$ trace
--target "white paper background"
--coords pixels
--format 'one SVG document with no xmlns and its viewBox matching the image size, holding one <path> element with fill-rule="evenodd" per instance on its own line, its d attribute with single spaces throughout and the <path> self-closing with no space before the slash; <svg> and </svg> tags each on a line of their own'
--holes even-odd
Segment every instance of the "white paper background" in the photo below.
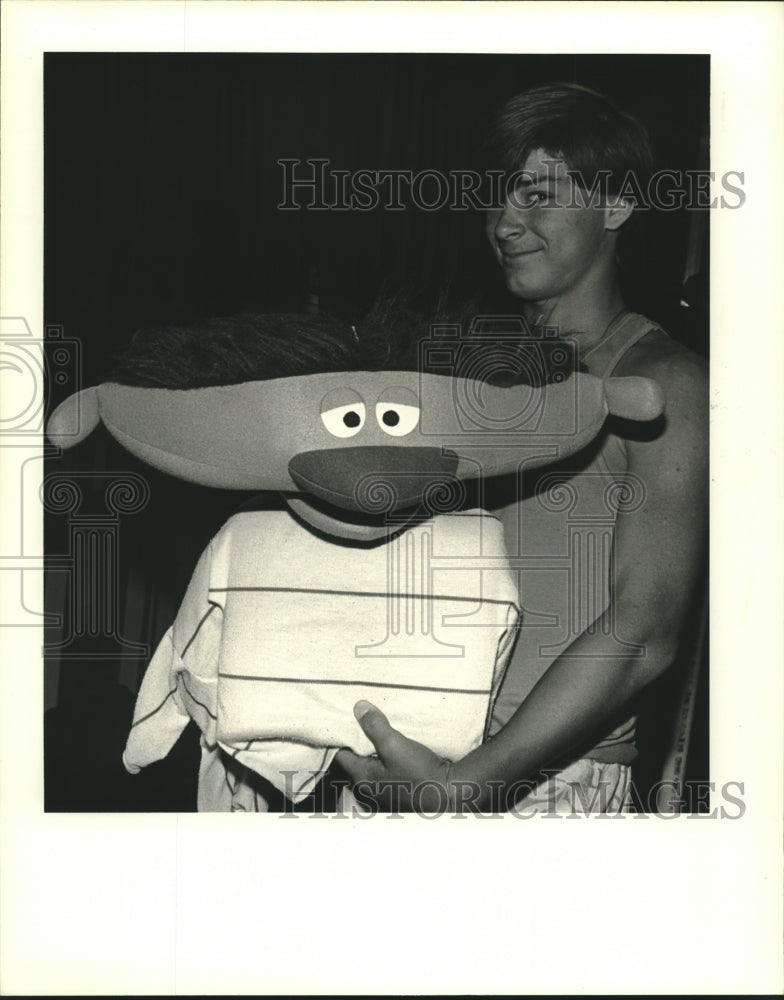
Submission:
<svg viewBox="0 0 784 1000">
<path fill-rule="evenodd" d="M 468 4 L 145 2 L 6 0 L 2 8 L 2 316 L 25 316 L 36 337 L 42 334 L 42 55 L 44 51 L 301 51 L 710 52 L 712 56 L 712 169 L 744 171 L 747 200 L 741 209 L 712 216 L 712 485 L 711 778 L 744 783 L 745 814 L 741 820 L 635 818 L 623 820 L 420 819 L 318 820 L 231 816 L 43 815 L 41 636 L 31 629 L 2 630 L 2 745 L 2 992 L 6 994 L 348 994 L 690 993 L 779 992 L 781 988 L 782 665 L 782 209 L 781 158 L 783 10 L 780 4 Z M 4 600 L 18 600 L 11 574 L 1 574 Z M 17 520 L 3 520 L 4 542 L 20 530 Z M 32 608 L 42 604 L 33 579 L 27 597 Z"/>
</svg>

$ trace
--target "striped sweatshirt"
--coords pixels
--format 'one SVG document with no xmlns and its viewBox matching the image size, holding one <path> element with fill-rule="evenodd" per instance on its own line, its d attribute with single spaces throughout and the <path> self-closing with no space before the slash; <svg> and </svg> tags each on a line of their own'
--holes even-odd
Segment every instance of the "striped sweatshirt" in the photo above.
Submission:
<svg viewBox="0 0 784 1000">
<path fill-rule="evenodd" d="M 206 747 L 219 746 L 297 802 L 310 793 L 341 746 L 365 756 L 374 752 L 351 711 L 358 699 L 370 700 L 384 712 L 393 726 L 447 759 L 456 759 L 480 744 L 487 732 L 490 710 L 513 647 L 519 611 L 516 583 L 508 567 L 500 521 L 480 510 L 438 516 L 412 526 L 379 545 L 348 545 L 314 533 L 285 509 L 238 513 L 227 522 L 200 558 L 175 621 L 158 647 L 143 679 L 123 760 L 131 773 L 167 754 L 191 717 L 200 726 Z"/>
</svg>

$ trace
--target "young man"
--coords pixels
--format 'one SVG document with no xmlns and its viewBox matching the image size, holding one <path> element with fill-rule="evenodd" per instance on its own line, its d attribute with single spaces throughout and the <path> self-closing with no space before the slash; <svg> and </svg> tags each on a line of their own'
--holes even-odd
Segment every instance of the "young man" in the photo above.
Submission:
<svg viewBox="0 0 784 1000">
<path fill-rule="evenodd" d="M 405 783 L 394 788 L 401 808 L 411 807 L 404 789 L 421 782 L 445 782 L 451 801 L 481 807 L 516 802 L 530 811 L 564 808 L 618 810 L 627 802 L 634 749 L 633 707 L 640 693 L 673 662 L 702 562 L 706 536 L 708 485 L 707 370 L 703 361 L 670 338 L 651 321 L 626 309 L 618 278 L 618 243 L 634 212 L 633 192 L 645 190 L 652 157 L 643 127 L 599 94 L 570 84 L 539 87 L 511 100 L 502 110 L 490 137 L 499 165 L 515 176 L 502 207 L 488 214 L 487 235 L 509 288 L 528 321 L 557 329 L 577 345 L 582 362 L 593 375 L 648 376 L 659 383 L 666 397 L 666 413 L 653 430 L 617 420 L 588 453 L 582 453 L 555 473 L 519 477 L 515 493 L 502 505 L 508 548 L 519 575 L 524 615 L 515 653 L 497 703 L 490 740 L 461 760 L 448 764 L 391 728 L 381 712 L 364 701 L 354 711 L 379 756 L 363 759 L 343 750 L 338 759 L 355 781 Z M 379 801 L 389 804 L 389 792 L 379 786 Z"/>
</svg>

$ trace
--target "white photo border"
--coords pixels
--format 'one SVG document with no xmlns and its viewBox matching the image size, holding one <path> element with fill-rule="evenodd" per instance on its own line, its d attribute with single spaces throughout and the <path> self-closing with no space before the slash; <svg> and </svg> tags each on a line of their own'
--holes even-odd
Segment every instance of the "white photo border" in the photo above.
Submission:
<svg viewBox="0 0 784 1000">
<path fill-rule="evenodd" d="M 43 332 L 43 53 L 47 51 L 312 51 L 364 51 L 710 53 L 712 61 L 712 169 L 743 171 L 747 200 L 740 211 L 717 211 L 712 217 L 711 778 L 744 783 L 745 815 L 738 821 L 687 818 L 569 823 L 472 820 L 284 822 L 272 817 L 165 815 L 44 815 L 41 638 L 36 628 L 3 629 L 0 709 L 3 991 L 9 994 L 273 994 L 763 993 L 781 990 L 782 662 L 782 489 L 781 126 L 784 102 L 780 65 L 784 12 L 778 3 L 296 3 L 63 0 L 5 0 L 2 11 L 2 317 L 23 317 L 34 337 Z M 3 518 L 3 553 L 21 553 L 18 519 Z M 40 574 L 26 572 L 24 599 L 31 608 L 42 608 Z M 3 601 L 18 601 L 18 574 L 2 573 Z M 24 543 L 42 552 L 34 532 Z"/>
</svg>

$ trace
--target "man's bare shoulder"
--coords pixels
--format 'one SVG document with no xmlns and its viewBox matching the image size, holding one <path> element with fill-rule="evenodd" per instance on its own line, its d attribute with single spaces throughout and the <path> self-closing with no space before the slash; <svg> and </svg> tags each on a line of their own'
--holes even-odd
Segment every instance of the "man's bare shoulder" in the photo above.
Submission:
<svg viewBox="0 0 784 1000">
<path fill-rule="evenodd" d="M 653 330 L 626 353 L 612 373 L 616 376 L 642 376 L 655 379 L 666 393 L 668 389 L 677 392 L 693 392 L 700 400 L 708 389 L 708 363 L 705 359 L 659 330 Z"/>
<path fill-rule="evenodd" d="M 704 358 L 658 330 L 648 335 L 628 351 L 614 371 L 614 376 L 642 376 L 655 380 L 665 395 L 665 415 L 657 439 L 665 451 L 655 456 L 656 448 L 646 447 L 642 449 L 653 461 L 667 463 L 671 458 L 677 467 L 684 455 L 707 454 L 708 423 L 709 419 L 708 364 Z"/>
</svg>

